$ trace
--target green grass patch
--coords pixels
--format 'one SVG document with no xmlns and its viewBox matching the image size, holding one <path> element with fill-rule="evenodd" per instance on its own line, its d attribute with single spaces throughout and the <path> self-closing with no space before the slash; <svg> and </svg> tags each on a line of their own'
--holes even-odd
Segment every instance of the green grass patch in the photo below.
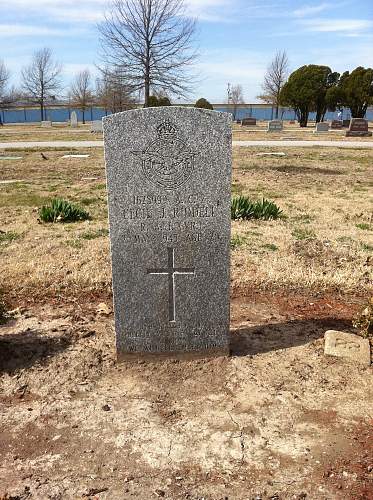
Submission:
<svg viewBox="0 0 373 500">
<path fill-rule="evenodd" d="M 96 198 L 83 198 L 80 202 L 82 205 L 87 206 L 91 205 L 97 202 L 99 200 Z"/>
<path fill-rule="evenodd" d="M 11 231 L 4 232 L 0 231 L 0 244 L 8 244 L 21 238 L 21 235 L 15 232 Z"/>
<path fill-rule="evenodd" d="M 90 219 L 89 213 L 82 209 L 78 206 L 71 203 L 62 199 L 56 198 L 51 201 L 51 204 L 42 206 L 39 210 L 39 216 L 42 221 L 48 223 L 54 223 L 58 222 L 65 223 L 76 222 Z"/>
<path fill-rule="evenodd" d="M 365 243 L 361 243 L 361 246 L 362 250 L 370 252 L 373 252 L 373 245 L 370 245 Z"/>
<path fill-rule="evenodd" d="M 371 225 L 367 223 L 358 223 L 360 224 L 356 224 L 356 228 L 363 230 L 369 230 L 371 229 Z"/>
<path fill-rule="evenodd" d="M 83 247 L 83 243 L 77 239 L 66 240 L 66 245 L 75 249 L 81 249 Z"/>
<path fill-rule="evenodd" d="M 22 192 L 13 192 L 11 193 L 7 193 L 0 197 L 0 207 L 37 207 L 43 204 L 48 202 L 49 198 L 47 197 L 32 193 Z"/>
<path fill-rule="evenodd" d="M 244 185 L 240 183 L 235 183 L 235 181 L 232 185 L 231 190 L 232 194 L 236 194 L 240 195 L 243 191 L 245 188 L 245 186 Z"/>
<path fill-rule="evenodd" d="M 315 217 L 308 214 L 298 214 L 300 215 L 293 216 L 292 219 L 293 221 L 302 223 L 307 224 L 311 223 L 315 218 Z"/>
<path fill-rule="evenodd" d="M 88 231 L 79 235 L 79 238 L 82 239 L 87 240 L 91 240 L 102 237 L 107 237 L 109 234 L 109 230 L 105 228 L 101 228 L 93 231 Z"/>
<path fill-rule="evenodd" d="M 232 250 L 234 250 L 246 244 L 247 242 L 247 238 L 243 236 L 237 235 L 233 235 L 231 239 L 231 246 Z"/>
<path fill-rule="evenodd" d="M 278 249 L 278 248 L 275 244 L 269 243 L 271 244 L 266 244 L 262 245 L 262 248 L 272 251 L 277 251 Z"/>
<path fill-rule="evenodd" d="M 304 228 L 298 227 L 293 230 L 292 235 L 292 236 L 298 240 L 311 240 L 316 238 L 316 236 L 315 231 Z"/>
<path fill-rule="evenodd" d="M 93 185 L 91 189 L 94 190 L 101 190 L 106 189 L 106 184 L 102 183 L 99 184 Z"/>
</svg>

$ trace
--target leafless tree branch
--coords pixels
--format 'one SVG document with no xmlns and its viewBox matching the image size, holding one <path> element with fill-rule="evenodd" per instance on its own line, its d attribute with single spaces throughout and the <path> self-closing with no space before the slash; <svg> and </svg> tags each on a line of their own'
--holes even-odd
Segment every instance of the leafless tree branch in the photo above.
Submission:
<svg viewBox="0 0 373 500">
<path fill-rule="evenodd" d="M 268 67 L 262 87 L 264 93 L 258 96 L 258 98 L 265 102 L 273 105 L 276 109 L 276 119 L 278 118 L 279 106 L 279 98 L 281 90 L 287 80 L 289 73 L 289 61 L 285 51 L 280 51 L 276 53 L 275 57 Z"/>
<path fill-rule="evenodd" d="M 119 77 L 128 90 L 134 92 L 143 91 L 145 100 L 145 106 L 148 106 L 150 92 L 160 90 L 170 95 L 174 94 L 186 96 L 191 87 L 194 78 L 187 74 L 187 68 L 195 61 L 196 53 L 192 48 L 193 37 L 195 32 L 195 20 L 187 17 L 184 0 L 114 0 L 109 11 L 99 29 L 101 36 L 102 58 L 106 66 L 110 66 L 110 71 Z"/>
<path fill-rule="evenodd" d="M 93 92 L 91 88 L 91 75 L 88 69 L 85 69 L 77 74 L 71 85 L 70 94 L 71 101 L 73 105 L 77 107 L 82 111 L 83 119 L 83 124 L 85 124 L 85 112 L 87 108 L 93 104 L 94 100 L 94 96 Z"/>
<path fill-rule="evenodd" d="M 48 48 L 44 48 L 35 52 L 29 66 L 22 69 L 22 86 L 24 90 L 33 100 L 39 104 L 41 113 L 41 120 L 44 119 L 45 98 L 49 97 L 59 90 L 61 86 L 60 79 L 62 68 L 61 64 L 52 59 L 52 51 Z"/>
</svg>

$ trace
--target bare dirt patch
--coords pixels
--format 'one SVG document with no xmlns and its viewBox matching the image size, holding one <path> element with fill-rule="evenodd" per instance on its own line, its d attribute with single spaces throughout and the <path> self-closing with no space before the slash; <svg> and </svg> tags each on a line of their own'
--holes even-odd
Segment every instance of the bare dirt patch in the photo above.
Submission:
<svg viewBox="0 0 373 500">
<path fill-rule="evenodd" d="M 272 498 L 359 498 L 373 486 L 369 472 L 372 398 L 371 369 L 346 364 L 336 359 L 324 357 L 322 335 L 326 328 L 348 326 L 350 313 L 357 305 L 331 296 L 327 300 L 335 305 L 334 312 L 315 314 L 311 297 L 298 298 L 298 306 L 252 292 L 250 299 L 239 297 L 232 300 L 232 357 L 205 360 L 115 364 L 113 345 L 112 317 L 95 314 L 96 304 L 86 305 L 79 314 L 74 307 L 34 307 L 0 330 L 1 409 L 0 493 L 20 498 L 56 498 L 155 498 L 162 496 L 169 498 Z M 360 452 L 356 456 L 357 438 Z"/>
</svg>

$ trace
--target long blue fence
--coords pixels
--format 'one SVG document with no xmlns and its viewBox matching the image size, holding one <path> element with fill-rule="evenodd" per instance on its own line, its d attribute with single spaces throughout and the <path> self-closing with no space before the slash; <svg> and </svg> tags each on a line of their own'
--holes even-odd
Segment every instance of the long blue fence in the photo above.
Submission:
<svg viewBox="0 0 373 500">
<path fill-rule="evenodd" d="M 40 110 L 35 108 L 34 109 L 26 108 L 17 108 L 19 109 L 0 110 L 2 123 L 21 123 L 40 122 Z M 248 106 L 238 108 L 236 114 L 236 119 L 242 119 L 248 117 L 253 117 L 259 120 L 270 120 L 275 118 L 275 110 L 268 107 L 265 108 L 253 105 L 246 105 Z M 59 107 L 57 108 L 46 108 L 46 119 L 55 122 L 66 122 L 70 119 L 72 108 Z M 110 113 L 99 107 L 92 107 L 85 111 L 85 121 L 98 120 Z M 279 112 L 279 119 L 288 120 L 296 120 L 296 115 L 292 109 L 281 108 Z M 330 120 L 338 118 L 337 112 L 327 112 L 325 119 Z M 351 118 L 351 114 L 348 108 L 342 111 L 342 119 L 346 119 Z M 365 118 L 373 121 L 373 108 L 369 108 Z M 215 108 L 218 111 L 228 112 L 232 113 L 232 109 L 219 106 Z M 79 123 L 83 121 L 83 115 L 81 110 L 75 110 L 77 114 Z M 309 120 L 315 120 L 316 113 L 310 113 Z"/>
</svg>

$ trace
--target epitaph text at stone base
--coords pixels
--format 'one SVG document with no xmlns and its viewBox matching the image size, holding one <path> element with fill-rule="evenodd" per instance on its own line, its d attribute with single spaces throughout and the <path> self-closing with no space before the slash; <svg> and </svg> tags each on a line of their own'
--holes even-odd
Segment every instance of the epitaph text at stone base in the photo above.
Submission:
<svg viewBox="0 0 373 500">
<path fill-rule="evenodd" d="M 116 337 L 118 357 L 153 355 L 227 354 L 229 329 L 230 224 L 231 154 L 231 115 L 194 108 L 164 107 L 129 111 L 103 118 L 108 189 Z"/>
</svg>

